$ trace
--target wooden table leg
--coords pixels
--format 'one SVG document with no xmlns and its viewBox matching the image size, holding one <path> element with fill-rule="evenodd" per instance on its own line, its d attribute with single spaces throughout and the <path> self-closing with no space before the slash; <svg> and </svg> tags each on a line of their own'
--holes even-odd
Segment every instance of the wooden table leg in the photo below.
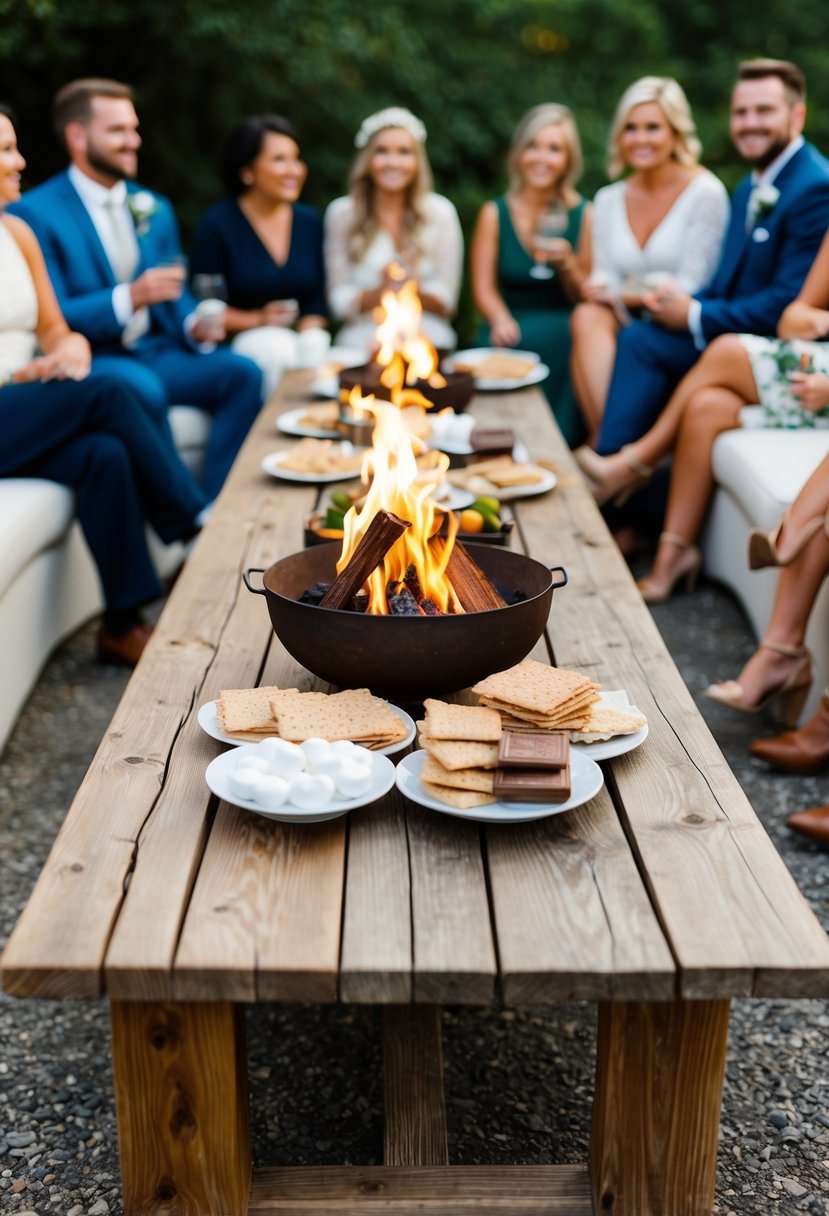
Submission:
<svg viewBox="0 0 829 1216">
<path fill-rule="evenodd" d="M 384 1161 L 386 1166 L 432 1166 L 449 1164 L 444 1098 L 441 1019 L 439 1008 L 434 1006 L 397 1005 L 386 1007 L 384 1026 Z"/>
<path fill-rule="evenodd" d="M 146 1216 L 164 1211 L 165 1216 L 245 1216 L 248 1209 L 251 1165 L 248 1128 L 247 1070 L 243 1007 L 229 1003 L 166 1003 L 111 1001 L 111 1011 L 116 1103 L 125 1216 Z"/>
<path fill-rule="evenodd" d="M 591 1170 L 595 1212 L 622 1216 L 704 1216 L 712 1211 L 715 1193 L 716 1160 L 730 1002 L 723 1000 L 668 1002 L 606 1002 L 599 1006 L 597 1065 L 591 1149 Z"/>
</svg>

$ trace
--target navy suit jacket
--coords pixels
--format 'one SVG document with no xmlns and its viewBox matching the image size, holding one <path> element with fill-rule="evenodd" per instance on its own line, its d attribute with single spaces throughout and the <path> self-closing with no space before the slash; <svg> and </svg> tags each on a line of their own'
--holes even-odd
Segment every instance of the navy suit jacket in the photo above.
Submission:
<svg viewBox="0 0 829 1216">
<path fill-rule="evenodd" d="M 709 286 L 696 296 L 702 303 L 701 322 L 706 341 L 727 332 L 773 335 L 783 309 L 797 296 L 829 225 L 829 162 L 809 143 L 803 145 L 778 174 L 773 185 L 781 192 L 773 209 L 746 231 L 746 214 L 751 185 L 750 176 L 744 179 L 733 194 L 731 218 L 718 268 Z"/>
<path fill-rule="evenodd" d="M 62 312 L 71 328 L 84 333 L 97 353 L 122 350 L 122 329 L 112 308 L 112 292 L 117 283 L 112 268 L 90 217 L 67 172 L 63 172 L 30 191 L 8 210 L 24 219 L 32 228 L 40 243 Z M 178 227 L 171 204 L 160 195 L 152 194 L 158 209 L 136 229 L 140 259 L 136 274 L 181 253 Z M 185 332 L 183 319 L 197 307 L 194 298 L 186 290 L 178 300 L 151 306 L 151 330 L 136 344 L 136 348 L 163 337 L 190 349 L 195 349 Z M 128 182 L 127 190 L 133 194 L 145 188 Z"/>
</svg>

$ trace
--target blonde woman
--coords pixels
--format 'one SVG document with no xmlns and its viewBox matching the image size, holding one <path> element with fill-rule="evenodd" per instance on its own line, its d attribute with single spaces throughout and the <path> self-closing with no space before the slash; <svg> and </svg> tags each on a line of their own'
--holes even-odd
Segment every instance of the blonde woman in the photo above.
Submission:
<svg viewBox="0 0 829 1216">
<path fill-rule="evenodd" d="M 418 280 L 423 311 L 422 330 L 437 348 L 450 351 L 457 343 L 451 320 L 456 310 L 463 262 L 463 237 L 455 207 L 445 198 L 432 192 L 432 175 L 425 149 L 426 128 L 407 108 L 389 107 L 366 118 L 353 141 L 358 151 L 350 172 L 350 195 L 334 200 L 327 209 L 324 224 L 324 244 L 329 306 L 333 317 L 344 322 L 337 341 L 369 351 L 375 344 L 376 323 L 372 315 L 385 289 L 394 283 L 389 267 L 398 262 Z"/>
<path fill-rule="evenodd" d="M 575 188 L 583 167 L 579 133 L 569 108 L 550 102 L 533 108 L 521 119 L 513 135 L 508 156 L 509 188 L 506 194 L 486 203 L 478 216 L 471 248 L 472 285 L 475 302 L 486 322 L 478 338 L 480 345 L 516 346 L 536 352 L 552 370 L 543 387 L 564 436 L 572 446 L 584 434 L 568 375 L 570 342 L 569 321 L 574 301 L 578 299 L 590 264 L 590 210 Z"/>
<path fill-rule="evenodd" d="M 671 78 L 645 77 L 633 83 L 621 97 L 612 126 L 609 144 L 608 175 L 617 180 L 597 192 L 594 202 L 593 267 L 583 291 L 584 303 L 577 308 L 572 319 L 573 347 L 571 373 L 592 444 L 598 436 L 616 353 L 618 330 L 642 310 L 642 291 L 655 288 L 668 294 L 673 286 L 691 294 L 706 286 L 717 266 L 729 216 L 728 194 L 720 181 L 698 163 L 701 149 L 687 97 L 678 83 Z"/>
</svg>

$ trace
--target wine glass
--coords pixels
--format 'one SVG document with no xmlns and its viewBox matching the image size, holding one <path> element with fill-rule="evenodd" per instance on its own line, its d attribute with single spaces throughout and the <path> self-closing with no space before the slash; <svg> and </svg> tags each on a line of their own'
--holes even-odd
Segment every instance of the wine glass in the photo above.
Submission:
<svg viewBox="0 0 829 1216">
<path fill-rule="evenodd" d="M 533 239 L 533 250 L 536 262 L 529 273 L 532 278 L 544 280 L 554 278 L 555 270 L 546 264 L 545 256 L 554 250 L 557 242 L 567 230 L 569 219 L 568 210 L 560 203 L 553 203 L 540 212 L 537 219 Z"/>
</svg>

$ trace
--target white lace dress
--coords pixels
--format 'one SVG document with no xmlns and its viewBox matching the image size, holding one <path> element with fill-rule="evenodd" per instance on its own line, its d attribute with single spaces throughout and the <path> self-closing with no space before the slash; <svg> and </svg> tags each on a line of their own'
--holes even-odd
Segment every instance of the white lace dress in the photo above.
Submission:
<svg viewBox="0 0 829 1216">
<path fill-rule="evenodd" d="M 682 290 L 692 294 L 705 287 L 717 267 L 730 214 L 728 195 L 722 183 L 707 169 L 693 177 L 642 247 L 630 227 L 626 204 L 626 182 L 618 181 L 599 190 L 594 198 L 592 275 L 603 275 L 611 291 L 618 295 L 628 283 L 634 291 L 639 291 L 646 276 L 660 274 L 670 276 Z"/>
<path fill-rule="evenodd" d="M 29 267 L 9 228 L 0 218 L 0 316 L 0 385 L 12 373 L 18 370 L 31 360 L 35 352 L 37 344 L 35 333 L 38 314 L 37 296 Z"/>
<path fill-rule="evenodd" d="M 376 323 L 371 314 L 358 312 L 359 299 L 363 292 L 373 291 L 380 286 L 386 268 L 398 255 L 391 235 L 385 230 L 378 231 L 358 262 L 351 261 L 349 254 L 349 235 L 353 217 L 353 204 L 349 196 L 333 200 L 326 211 L 324 248 L 329 308 L 334 318 L 345 322 L 337 336 L 338 344 L 368 349 L 374 345 Z M 415 267 L 421 290 L 437 297 L 452 315 L 456 310 L 463 264 L 463 237 L 457 213 L 452 203 L 442 196 L 432 193 L 424 199 L 426 221 L 419 239 L 421 251 Z M 436 348 L 446 350 L 454 349 L 457 339 L 448 318 L 424 312 L 422 318 L 422 330 Z"/>
</svg>

